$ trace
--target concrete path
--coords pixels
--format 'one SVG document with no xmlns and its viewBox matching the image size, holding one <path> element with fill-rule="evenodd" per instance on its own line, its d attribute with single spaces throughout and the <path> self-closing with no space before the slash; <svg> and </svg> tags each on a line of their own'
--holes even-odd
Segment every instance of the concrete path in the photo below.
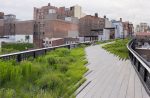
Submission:
<svg viewBox="0 0 150 98">
<path fill-rule="evenodd" d="M 104 50 L 99 46 L 101 45 L 97 45 L 95 46 L 91 46 L 87 48 L 86 47 L 87 58 L 89 62 L 89 65 L 86 66 L 89 68 L 89 72 L 84 76 L 88 79 L 87 80 L 77 91 L 82 91 L 77 94 L 76 98 L 150 98 L 146 92 L 137 75 L 134 69 L 129 60 L 124 61 L 120 60 L 112 54 L 109 53 Z"/>
</svg>

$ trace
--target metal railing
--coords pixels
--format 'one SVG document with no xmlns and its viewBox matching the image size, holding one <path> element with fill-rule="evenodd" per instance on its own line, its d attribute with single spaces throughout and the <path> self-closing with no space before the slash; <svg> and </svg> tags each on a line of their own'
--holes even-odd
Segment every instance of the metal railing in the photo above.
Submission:
<svg viewBox="0 0 150 98">
<path fill-rule="evenodd" d="M 8 54 L 0 55 L 0 59 L 5 60 L 16 60 L 18 62 L 22 62 L 20 61 L 26 60 L 30 58 L 35 58 L 39 56 L 44 55 L 48 52 L 49 52 L 58 48 L 68 48 L 69 49 L 77 47 L 77 45 L 82 44 L 88 44 L 92 42 L 83 42 L 81 43 L 76 43 L 63 45 L 52 47 L 37 49 L 31 50 L 19 52 L 13 53 Z"/>
<path fill-rule="evenodd" d="M 147 61 L 134 50 L 135 48 L 136 40 L 134 39 L 132 40 L 128 43 L 127 47 L 129 51 L 129 57 L 131 61 L 131 62 L 135 69 L 140 79 L 146 90 L 149 95 L 150 95 L 150 64 L 147 62 L 149 61 Z"/>
</svg>

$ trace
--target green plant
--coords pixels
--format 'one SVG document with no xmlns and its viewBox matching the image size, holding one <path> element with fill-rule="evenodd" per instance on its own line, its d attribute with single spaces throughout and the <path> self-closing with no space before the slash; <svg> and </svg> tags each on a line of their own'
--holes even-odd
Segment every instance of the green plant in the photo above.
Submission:
<svg viewBox="0 0 150 98">
<path fill-rule="evenodd" d="M 72 94 L 77 88 L 76 84 L 79 80 L 83 78 L 83 74 L 87 71 L 87 68 L 83 65 L 87 63 L 87 61 L 85 61 L 85 53 L 84 48 L 79 47 L 71 50 L 63 48 L 61 49 L 57 49 L 46 54 L 46 55 L 38 57 L 33 60 L 21 61 L 23 62 L 17 63 L 13 60 L 9 61 L 0 61 L 0 97 L 3 96 L 8 96 L 5 98 L 13 98 L 13 96 L 15 96 L 14 98 L 62 98 L 65 94 L 65 98 L 69 98 Z"/>
<path fill-rule="evenodd" d="M 130 39 L 123 39 L 125 40 L 121 39 L 119 39 L 114 42 L 115 43 L 108 44 L 102 47 L 103 48 L 111 53 L 116 55 L 117 56 L 122 59 L 128 59 L 128 51 L 127 46 L 126 46 Z"/>
</svg>

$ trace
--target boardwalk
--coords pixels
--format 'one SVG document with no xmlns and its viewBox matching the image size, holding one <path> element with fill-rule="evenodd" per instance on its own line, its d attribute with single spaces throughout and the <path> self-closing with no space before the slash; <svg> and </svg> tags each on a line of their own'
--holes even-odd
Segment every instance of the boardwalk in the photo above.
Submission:
<svg viewBox="0 0 150 98">
<path fill-rule="evenodd" d="M 82 88 L 83 90 L 79 93 L 78 93 L 76 98 L 150 98 L 147 94 L 136 73 L 129 60 L 125 61 L 120 60 L 116 57 L 102 49 L 99 45 L 95 45 L 97 46 L 91 46 L 87 48 L 86 47 L 87 58 L 89 62 L 89 65 L 86 66 L 90 69 L 89 72 L 85 76 L 87 79 L 86 83 L 83 84 L 78 90 L 79 92 Z"/>
</svg>

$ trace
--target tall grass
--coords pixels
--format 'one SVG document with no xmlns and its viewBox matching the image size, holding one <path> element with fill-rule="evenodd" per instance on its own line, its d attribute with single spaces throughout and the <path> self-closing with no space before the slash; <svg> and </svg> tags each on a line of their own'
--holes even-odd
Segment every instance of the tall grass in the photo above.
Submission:
<svg viewBox="0 0 150 98">
<path fill-rule="evenodd" d="M 76 48 L 71 50 L 67 49 L 64 48 L 55 50 L 51 52 L 47 53 L 47 55 L 36 58 L 34 61 L 23 61 L 20 63 L 14 63 L 14 61 L 0 61 L 0 98 L 69 98 L 72 94 L 77 88 L 77 82 L 83 78 L 83 74 L 87 71 L 87 69 L 84 65 L 88 62 L 86 61 L 85 60 L 85 54 L 83 46 L 82 48 Z"/>
<path fill-rule="evenodd" d="M 4 43 L 3 42 L 2 47 L 0 54 L 4 54 L 16 52 L 23 51 L 25 50 L 34 48 L 34 45 L 30 43 Z"/>
<path fill-rule="evenodd" d="M 108 40 L 100 41 L 96 42 L 96 44 L 102 44 L 115 41 L 115 40 L 119 40 L 117 39 L 112 39 Z"/>
<path fill-rule="evenodd" d="M 114 40 L 116 41 L 114 43 L 108 44 L 102 47 L 103 48 L 111 53 L 116 55 L 117 56 L 122 59 L 128 59 L 128 54 L 127 43 L 128 43 L 130 39 L 122 39 L 118 40 Z"/>
<path fill-rule="evenodd" d="M 32 48 L 34 47 L 33 44 L 29 43 L 3 43 L 2 46 L 2 48 L 7 49 L 12 49 L 20 51 Z"/>
</svg>

